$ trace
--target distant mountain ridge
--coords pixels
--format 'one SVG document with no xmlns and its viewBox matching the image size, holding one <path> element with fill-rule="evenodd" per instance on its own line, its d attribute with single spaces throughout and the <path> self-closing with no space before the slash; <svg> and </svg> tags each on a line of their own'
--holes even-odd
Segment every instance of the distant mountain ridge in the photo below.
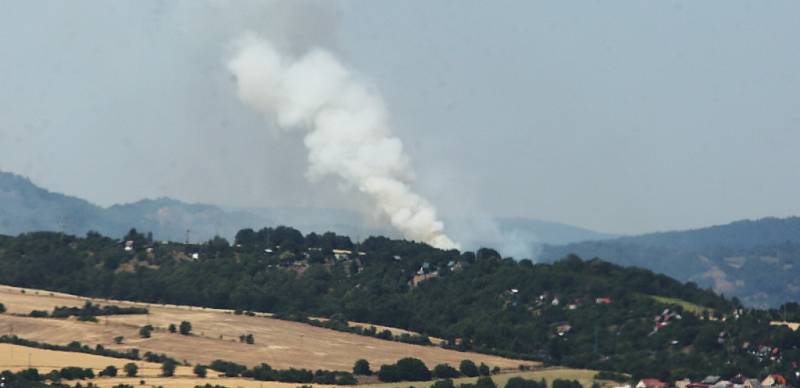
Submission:
<svg viewBox="0 0 800 388">
<path fill-rule="evenodd" d="M 739 297 L 747 305 L 772 306 L 791 301 L 800 301 L 800 217 L 775 218 L 770 217 L 757 220 L 745 220 L 693 230 L 652 233 L 638 236 L 624 237 L 602 241 L 586 241 L 561 245 L 545 245 L 540 256 L 543 260 L 555 260 L 571 253 L 584 257 L 599 257 L 618 264 L 644 267 L 686 281 L 692 281 L 726 295 Z"/>
<path fill-rule="evenodd" d="M 307 233 L 331 231 L 360 238 L 376 235 L 399 237 L 395 231 L 365 223 L 363 217 L 352 211 L 336 209 L 302 208 L 229 208 L 205 204 L 191 204 L 169 198 L 145 199 L 131 203 L 114 205 L 107 208 L 100 207 L 82 199 L 49 191 L 34 184 L 27 178 L 10 173 L 0 171 L 0 234 L 13 235 L 33 231 L 63 231 L 70 234 L 83 235 L 91 229 L 110 236 L 122 236 L 134 227 L 141 231 L 150 231 L 159 240 L 183 241 L 188 237 L 192 242 L 205 241 L 218 234 L 231 240 L 238 230 L 245 228 L 259 229 L 268 226 L 291 225 Z M 609 238 L 614 236 L 564 224 L 523 218 L 497 218 L 496 223 L 502 233 L 521 236 L 532 252 L 541 243 L 559 244 L 591 239 L 596 240 Z M 480 242 L 489 246 L 497 246 L 497 241 L 488 240 Z"/>
</svg>

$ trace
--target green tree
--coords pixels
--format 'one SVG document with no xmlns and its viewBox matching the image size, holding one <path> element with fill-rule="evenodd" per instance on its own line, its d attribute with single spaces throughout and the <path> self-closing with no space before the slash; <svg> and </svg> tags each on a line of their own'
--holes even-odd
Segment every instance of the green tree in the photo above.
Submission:
<svg viewBox="0 0 800 388">
<path fill-rule="evenodd" d="M 6 312 L 6 308 L 1 302 L 0 304 L 0 313 L 4 313 Z"/>
<path fill-rule="evenodd" d="M 115 366 L 111 365 L 105 368 L 101 371 L 99 372 L 99 376 L 102 377 L 116 377 L 118 372 L 117 368 Z"/>
<path fill-rule="evenodd" d="M 456 378 L 460 376 L 460 372 L 448 364 L 444 363 L 443 364 L 439 364 L 435 366 L 432 372 L 433 376 L 440 379 L 445 379 Z"/>
<path fill-rule="evenodd" d="M 196 365 L 193 369 L 193 373 L 197 376 L 201 378 L 205 378 L 207 375 L 207 367 L 204 365 Z"/>
<path fill-rule="evenodd" d="M 459 370 L 462 375 L 470 377 L 475 377 L 479 375 L 479 371 L 477 367 L 473 361 L 469 360 L 462 360 L 459 366 Z"/>
<path fill-rule="evenodd" d="M 181 335 L 188 335 L 191 333 L 192 327 L 191 323 L 187 321 L 182 321 L 180 324 L 179 331 Z"/>
<path fill-rule="evenodd" d="M 477 388 L 497 388 L 496 384 L 494 382 L 491 377 L 487 376 L 482 376 L 476 381 L 475 386 Z"/>
<path fill-rule="evenodd" d="M 491 371 L 488 365 L 482 362 L 479 367 L 479 374 L 483 376 L 489 376 L 491 373 Z"/>
<path fill-rule="evenodd" d="M 153 326 L 148 324 L 140 328 L 139 333 L 140 337 L 143 338 L 150 338 L 151 334 L 154 329 L 154 327 Z"/>
<path fill-rule="evenodd" d="M 128 363 L 124 365 L 124 369 L 126 376 L 130 377 L 134 377 L 137 375 L 138 371 L 138 366 L 134 363 Z"/>
<path fill-rule="evenodd" d="M 171 333 L 176 333 L 177 329 L 176 325 L 174 324 L 170 324 L 168 328 L 168 331 Z"/>
<path fill-rule="evenodd" d="M 162 376 L 166 377 L 170 377 L 175 375 L 174 374 L 177 364 L 174 360 L 170 359 L 166 359 L 162 364 Z"/>
<path fill-rule="evenodd" d="M 367 376 L 372 375 L 373 372 L 371 371 L 369 362 L 365 359 L 360 359 L 355 362 L 353 369 L 353 374 L 358 375 L 363 375 Z"/>
</svg>

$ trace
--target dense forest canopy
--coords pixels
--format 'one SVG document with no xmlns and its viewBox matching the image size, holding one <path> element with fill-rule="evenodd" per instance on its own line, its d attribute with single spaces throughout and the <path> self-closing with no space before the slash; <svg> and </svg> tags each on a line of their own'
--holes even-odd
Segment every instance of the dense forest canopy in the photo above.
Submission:
<svg viewBox="0 0 800 388">
<path fill-rule="evenodd" d="M 736 299 L 729 300 L 710 291 L 639 268 L 627 268 L 596 259 L 585 261 L 573 254 L 549 265 L 505 258 L 488 247 L 475 252 L 443 251 L 418 243 L 375 236 L 359 242 L 331 233 L 305 235 L 290 227 L 239 230 L 233 243 L 217 237 L 203 244 L 184 244 L 153 241 L 151 236 L 132 230 L 119 241 L 93 232 L 84 237 L 42 232 L 0 237 L 0 283 L 67 292 L 87 296 L 270 312 L 289 318 L 320 316 L 398 327 L 446 339 L 446 346 L 580 367 L 611 370 L 666 379 L 713 374 L 732 376 L 738 373 L 753 376 L 794 371 L 800 358 L 800 335 L 784 327 L 770 327 L 770 320 L 800 318 L 798 304 L 789 304 L 778 310 L 744 309 Z"/>
</svg>

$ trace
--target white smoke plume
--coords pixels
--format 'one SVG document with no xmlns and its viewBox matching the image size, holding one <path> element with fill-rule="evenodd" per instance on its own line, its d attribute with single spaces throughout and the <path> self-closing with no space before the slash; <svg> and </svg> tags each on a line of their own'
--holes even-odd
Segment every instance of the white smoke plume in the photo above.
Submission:
<svg viewBox="0 0 800 388">
<path fill-rule="evenodd" d="M 386 107 L 380 95 L 371 90 L 328 51 L 316 48 L 298 56 L 280 51 L 272 42 L 248 33 L 236 44 L 234 56 L 228 63 L 228 68 L 236 78 L 239 98 L 246 104 L 261 113 L 275 119 L 280 128 L 307 130 L 304 142 L 309 151 L 308 158 L 310 164 L 308 174 L 312 178 L 333 174 L 373 198 L 379 210 L 386 215 L 390 223 L 410 239 L 422 241 L 440 249 L 451 249 L 460 247 L 444 233 L 444 226 L 437 216 L 435 208 L 424 198 L 413 191 L 409 185 L 414 176 L 408 155 L 404 152 L 402 142 L 392 134 Z"/>
</svg>

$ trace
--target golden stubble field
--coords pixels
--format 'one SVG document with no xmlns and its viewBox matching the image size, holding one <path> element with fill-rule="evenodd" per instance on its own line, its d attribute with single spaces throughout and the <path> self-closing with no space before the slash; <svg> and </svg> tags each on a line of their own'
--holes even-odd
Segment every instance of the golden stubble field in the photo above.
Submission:
<svg viewBox="0 0 800 388">
<path fill-rule="evenodd" d="M 442 362 L 457 366 L 464 358 L 505 369 L 515 369 L 521 364 L 536 366 L 536 363 L 493 356 L 448 350 L 433 346 L 419 346 L 335 331 L 299 323 L 279 320 L 263 316 L 252 317 L 234 314 L 230 311 L 183 306 L 161 305 L 84 298 L 65 294 L 26 289 L 24 293 L 17 287 L 0 286 L 0 301 L 8 310 L 6 314 L 0 314 L 0 335 L 13 334 L 31 340 L 65 345 L 74 340 L 93 347 L 98 344 L 117 350 L 136 348 L 142 352 L 163 353 L 192 364 L 207 364 L 216 358 L 251 366 L 265 362 L 276 368 L 295 368 L 339 370 L 349 371 L 357 359 L 366 358 L 375 369 L 382 364 L 393 363 L 404 357 L 421 358 L 430 368 Z M 112 304 L 122 306 L 146 306 L 151 314 L 104 317 L 98 317 L 99 323 L 81 322 L 74 320 L 23 317 L 33 310 L 51 310 L 57 306 L 82 306 L 87 299 L 98 304 Z M 169 324 L 178 324 L 182 321 L 191 321 L 193 335 L 185 336 L 166 331 Z M 138 338 L 139 327 L 152 324 L 156 329 L 148 339 Z M 256 340 L 254 345 L 239 343 L 239 335 L 252 334 Z M 116 336 L 124 336 L 124 342 L 120 345 L 113 343 Z"/>
</svg>

